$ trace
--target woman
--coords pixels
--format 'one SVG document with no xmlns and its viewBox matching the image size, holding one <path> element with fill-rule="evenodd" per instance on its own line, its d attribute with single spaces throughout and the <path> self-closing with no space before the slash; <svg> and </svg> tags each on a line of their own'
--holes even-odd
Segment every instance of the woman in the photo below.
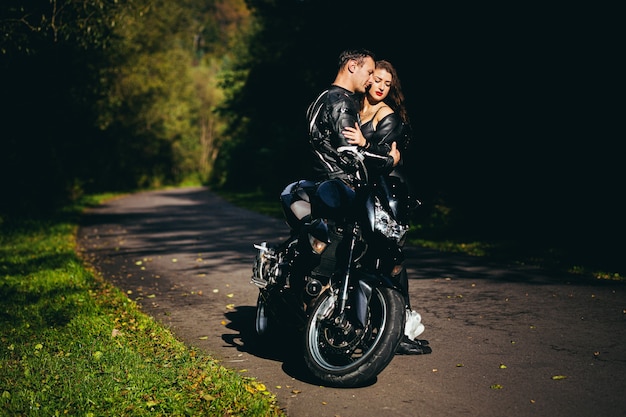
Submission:
<svg viewBox="0 0 626 417">
<path fill-rule="evenodd" d="M 362 100 L 359 113 L 362 126 L 348 127 L 342 132 L 350 144 L 361 146 L 371 152 L 383 155 L 388 154 L 394 143 L 401 154 L 408 149 L 410 138 L 410 123 L 404 103 L 404 95 L 401 88 L 401 84 L 395 69 L 392 64 L 384 60 L 378 60 L 376 64 L 373 76 L 373 81 L 367 90 Z M 408 298 L 408 278 L 404 270 L 401 285 L 405 287 L 407 308 L 407 324 L 405 330 L 405 335 L 396 353 L 403 354 L 423 354 L 432 352 L 427 341 L 415 339 L 425 330 L 420 315 L 411 309 L 410 302 Z M 389 175 L 409 188 L 401 172 L 402 158 L 399 163 L 390 170 Z M 404 222 L 408 223 L 408 219 L 398 219 Z"/>
<path fill-rule="evenodd" d="M 402 91 L 400 82 L 395 69 L 388 61 L 380 60 L 376 62 L 372 83 L 367 89 L 360 106 L 360 114 L 361 126 L 347 127 L 343 132 L 350 144 L 357 145 L 376 153 L 387 154 L 393 142 L 396 142 L 397 148 L 401 151 L 408 149 L 410 134 L 410 123 L 404 103 L 404 95 Z"/>
</svg>

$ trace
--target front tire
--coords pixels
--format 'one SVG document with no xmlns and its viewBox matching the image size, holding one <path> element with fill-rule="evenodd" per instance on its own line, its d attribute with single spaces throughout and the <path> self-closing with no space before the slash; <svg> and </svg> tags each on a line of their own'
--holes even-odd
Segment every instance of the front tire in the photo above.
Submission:
<svg viewBox="0 0 626 417">
<path fill-rule="evenodd" d="M 304 359 L 306 365 L 315 378 L 322 382 L 334 387 L 353 387 L 362 386 L 373 380 L 392 360 L 404 331 L 405 317 L 404 297 L 396 290 L 382 287 L 373 289 L 367 312 L 367 322 L 364 329 L 347 323 L 340 327 L 336 325 L 334 311 L 337 297 L 335 291 L 326 291 L 315 304 L 309 317 L 304 336 Z"/>
</svg>

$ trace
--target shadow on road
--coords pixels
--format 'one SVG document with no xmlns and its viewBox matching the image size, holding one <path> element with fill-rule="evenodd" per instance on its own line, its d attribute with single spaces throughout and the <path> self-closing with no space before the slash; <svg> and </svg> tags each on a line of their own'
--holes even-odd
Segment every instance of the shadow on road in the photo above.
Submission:
<svg viewBox="0 0 626 417">
<path fill-rule="evenodd" d="M 256 306 L 241 306 L 224 315 L 229 322 L 226 327 L 231 330 L 237 331 L 238 335 L 228 334 L 222 334 L 222 340 L 241 351 L 265 359 L 281 362 L 283 371 L 288 375 L 301 381 L 311 384 L 319 384 L 319 381 L 315 381 L 308 372 L 304 364 L 300 341 L 300 335 L 287 329 L 280 332 L 274 332 L 270 335 L 261 338 L 256 332 L 255 325 Z"/>
</svg>

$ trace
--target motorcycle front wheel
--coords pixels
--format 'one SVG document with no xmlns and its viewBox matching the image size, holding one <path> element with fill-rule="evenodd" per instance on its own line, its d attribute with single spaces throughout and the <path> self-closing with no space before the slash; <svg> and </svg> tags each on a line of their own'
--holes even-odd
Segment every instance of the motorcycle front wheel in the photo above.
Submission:
<svg viewBox="0 0 626 417">
<path fill-rule="evenodd" d="M 392 360 L 404 331 L 405 317 L 405 305 L 403 296 L 396 290 L 382 287 L 373 289 L 367 311 L 367 319 L 364 327 L 347 318 L 340 318 L 334 313 L 337 297 L 335 291 L 328 291 L 320 296 L 310 313 L 304 336 L 304 358 L 307 368 L 320 382 L 336 387 L 353 387 L 362 386 L 373 380 Z"/>
</svg>

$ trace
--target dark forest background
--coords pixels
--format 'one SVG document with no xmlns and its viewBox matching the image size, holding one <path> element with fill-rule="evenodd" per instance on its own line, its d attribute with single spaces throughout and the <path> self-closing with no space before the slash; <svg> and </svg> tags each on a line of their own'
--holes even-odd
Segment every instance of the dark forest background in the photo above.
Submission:
<svg viewBox="0 0 626 417">
<path fill-rule="evenodd" d="M 288 182 L 308 176 L 308 151 L 304 114 L 309 102 L 335 78 L 337 56 L 344 47 L 366 47 L 395 65 L 402 82 L 415 135 L 407 160 L 413 184 L 424 205 L 415 215 L 415 224 L 447 230 L 448 235 L 516 242 L 530 248 L 564 250 L 571 257 L 612 271 L 624 268 L 622 199 L 624 178 L 620 143 L 625 131 L 615 126 L 621 98 L 614 77 L 621 61 L 615 48 L 618 31 L 611 10 L 524 4 L 427 4 L 398 1 L 284 0 L 83 1 L 71 0 L 4 1 L 0 5 L 0 90 L 3 98 L 0 116 L 0 212 L 7 215 L 51 209 L 87 193 L 123 191 L 196 181 L 224 190 L 259 191 L 276 196 Z"/>
</svg>

